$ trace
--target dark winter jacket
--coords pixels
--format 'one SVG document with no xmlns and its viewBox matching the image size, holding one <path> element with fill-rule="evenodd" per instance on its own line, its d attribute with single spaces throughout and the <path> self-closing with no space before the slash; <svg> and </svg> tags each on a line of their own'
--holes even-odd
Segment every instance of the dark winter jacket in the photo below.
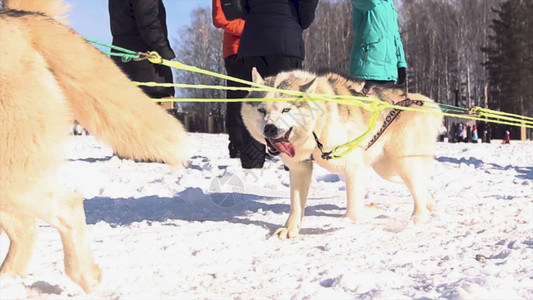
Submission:
<svg viewBox="0 0 533 300">
<path fill-rule="evenodd" d="M 165 59 L 173 59 L 175 55 L 169 44 L 166 22 L 166 12 L 162 0 L 109 0 L 110 27 L 113 38 L 113 44 L 134 51 L 156 51 Z"/>
<path fill-rule="evenodd" d="M 122 47 L 137 52 L 157 51 L 164 59 L 172 59 L 176 56 L 170 46 L 167 35 L 166 18 L 166 13 L 162 0 L 109 0 L 110 27 L 113 38 L 113 45 Z M 119 56 L 112 56 L 112 58 L 125 74 L 133 81 L 143 82 L 172 83 L 173 81 L 172 70 L 167 66 L 153 64 L 147 60 L 123 62 Z M 173 87 L 164 87 L 160 86 L 154 87 L 142 86 L 141 89 L 149 96 L 153 98 L 161 98 L 173 96 L 175 92 Z"/>
<path fill-rule="evenodd" d="M 302 34 L 303 30 L 309 27 L 315 18 L 315 11 L 318 4 L 318 0 L 245 0 L 247 13 L 245 17 L 246 23 L 241 38 L 238 54 L 243 57 L 252 56 L 282 55 L 299 57 L 303 59 L 305 54 L 304 44 Z"/>
</svg>

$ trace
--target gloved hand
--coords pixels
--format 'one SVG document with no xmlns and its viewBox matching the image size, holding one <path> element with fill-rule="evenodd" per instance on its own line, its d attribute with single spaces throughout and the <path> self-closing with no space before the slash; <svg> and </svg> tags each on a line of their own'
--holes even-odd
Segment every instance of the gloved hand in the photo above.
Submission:
<svg viewBox="0 0 533 300">
<path fill-rule="evenodd" d="M 406 68 L 398 68 L 398 78 L 396 84 L 399 85 L 403 85 L 405 83 L 406 77 Z"/>
</svg>

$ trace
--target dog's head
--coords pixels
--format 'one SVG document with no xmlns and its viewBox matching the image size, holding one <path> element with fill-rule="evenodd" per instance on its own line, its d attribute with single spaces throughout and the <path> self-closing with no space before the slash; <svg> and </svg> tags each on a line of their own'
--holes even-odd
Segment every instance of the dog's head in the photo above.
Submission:
<svg viewBox="0 0 533 300">
<path fill-rule="evenodd" d="M 267 145 L 269 153 L 273 155 L 283 153 L 294 158 L 296 151 L 294 144 L 300 140 L 310 137 L 316 124 L 317 114 L 320 114 L 320 108 L 315 102 L 293 100 L 285 101 L 272 101 L 267 100 L 260 102 L 244 102 L 241 111 L 243 120 L 251 135 L 258 141 Z M 258 83 L 284 90 L 291 90 L 302 91 L 308 93 L 312 93 L 316 90 L 317 82 L 317 77 L 313 74 L 301 71 L 294 71 L 281 73 L 276 76 L 263 79 L 254 67 L 252 74 L 253 83 Z M 252 91 L 247 98 L 261 98 L 270 99 L 295 97 L 283 93 L 271 91 Z"/>
</svg>

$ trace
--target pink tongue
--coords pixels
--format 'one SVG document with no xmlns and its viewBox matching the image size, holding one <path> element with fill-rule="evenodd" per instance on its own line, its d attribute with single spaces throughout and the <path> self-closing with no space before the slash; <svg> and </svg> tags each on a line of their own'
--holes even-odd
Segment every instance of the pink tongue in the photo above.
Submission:
<svg viewBox="0 0 533 300">
<path fill-rule="evenodd" d="M 295 149 L 294 145 L 287 140 L 285 139 L 279 139 L 277 140 L 271 140 L 271 141 L 273 145 L 277 150 L 286 154 L 290 157 L 294 157 L 295 153 Z"/>
</svg>

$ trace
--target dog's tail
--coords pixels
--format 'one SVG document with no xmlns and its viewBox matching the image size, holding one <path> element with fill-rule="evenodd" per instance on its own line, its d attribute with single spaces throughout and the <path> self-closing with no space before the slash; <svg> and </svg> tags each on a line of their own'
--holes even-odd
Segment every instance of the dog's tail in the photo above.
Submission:
<svg viewBox="0 0 533 300">
<path fill-rule="evenodd" d="M 66 99 L 75 119 L 87 129 L 89 133 L 99 138 L 112 147 L 115 152 L 124 157 L 143 160 L 164 162 L 173 165 L 186 165 L 189 157 L 188 135 L 180 122 L 155 103 L 128 79 L 126 75 L 106 56 L 69 28 L 45 16 L 35 14 L 23 16 L 20 18 L 31 18 L 31 22 L 20 22 L 31 41 L 34 51 L 38 52 L 55 78 Z M 20 1 L 31 3 L 49 2 L 49 0 Z"/>
<path fill-rule="evenodd" d="M 64 24 L 67 24 L 67 14 L 70 9 L 70 5 L 64 4 L 63 0 L 3 0 L 4 5 L 4 9 L 8 9 L 38 12 L 45 14 L 59 21 Z"/>
</svg>

